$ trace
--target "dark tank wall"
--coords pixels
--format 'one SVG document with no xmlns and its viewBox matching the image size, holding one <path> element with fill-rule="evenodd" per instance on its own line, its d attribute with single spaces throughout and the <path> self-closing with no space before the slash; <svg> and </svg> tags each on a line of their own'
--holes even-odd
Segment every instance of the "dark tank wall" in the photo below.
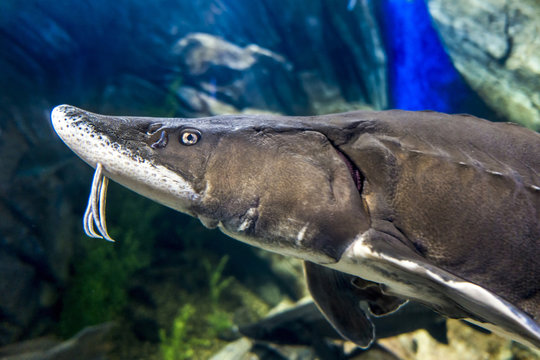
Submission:
<svg viewBox="0 0 540 360">
<path fill-rule="evenodd" d="M 46 91 L 52 102 L 85 99 L 102 103 L 135 100 L 141 100 L 150 103 L 165 94 L 175 77 L 181 78 L 184 86 L 190 85 L 204 92 L 202 80 L 221 88 L 236 82 L 253 82 L 265 100 L 233 99 L 238 108 L 254 107 L 291 113 L 311 113 L 315 110 L 308 101 L 309 92 L 319 92 L 318 96 L 324 98 L 325 85 L 339 97 L 384 108 L 387 104 L 385 89 L 385 59 L 383 51 L 371 51 L 382 46 L 370 7 L 360 5 L 352 12 L 332 1 L 197 1 L 162 1 L 120 1 L 113 3 L 102 1 L 85 1 L 76 3 L 32 1 L 19 2 L 13 1 L 4 2 L 2 14 L 3 48 L 11 50 L 3 54 L 4 82 L 29 90 L 33 93 Z M 188 34 L 204 33 L 227 42 L 214 57 L 221 57 L 221 63 L 204 70 L 205 79 L 197 78 L 199 74 L 186 73 L 190 66 L 174 45 Z M 235 57 L 223 55 L 235 52 L 234 45 L 243 48 L 251 44 L 258 46 L 246 49 L 258 62 L 259 71 L 252 69 L 258 79 L 242 79 Z M 263 69 L 281 74 L 275 81 L 270 77 L 264 78 Z M 191 43 L 189 48 L 211 46 L 211 38 L 197 44 Z M 218 99 L 227 96 L 218 90 L 213 93 Z"/>
</svg>

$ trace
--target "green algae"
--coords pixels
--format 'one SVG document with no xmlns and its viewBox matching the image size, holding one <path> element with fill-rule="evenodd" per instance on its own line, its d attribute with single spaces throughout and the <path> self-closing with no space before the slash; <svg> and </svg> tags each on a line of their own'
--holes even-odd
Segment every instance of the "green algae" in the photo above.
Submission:
<svg viewBox="0 0 540 360">
<path fill-rule="evenodd" d="M 109 226 L 112 236 L 119 240 L 114 243 L 101 240 L 88 238 L 82 235 L 80 241 L 81 247 L 79 256 L 73 265 L 73 275 L 63 296 L 62 306 L 59 325 L 59 332 L 61 336 L 67 338 L 86 326 L 93 325 L 112 320 L 117 319 L 128 301 L 127 290 L 129 280 L 136 271 L 148 265 L 151 259 L 151 247 L 153 243 L 156 231 L 152 224 L 159 212 L 160 205 L 149 203 L 146 199 L 119 191 L 116 196 L 111 194 L 114 206 L 111 206 L 115 221 L 113 226 Z M 117 196 L 128 196 L 127 201 L 121 201 Z"/>
<path fill-rule="evenodd" d="M 219 340 L 220 335 L 233 326 L 232 313 L 225 309 L 221 300 L 224 290 L 230 286 L 234 279 L 231 277 L 223 278 L 223 271 L 228 260 L 228 256 L 223 256 L 216 266 L 207 258 L 203 259 L 202 263 L 205 270 L 208 283 L 207 294 L 193 302 L 185 303 L 180 309 L 172 324 L 172 329 L 168 335 L 164 329 L 160 329 L 160 337 L 161 341 L 160 348 L 164 360 L 178 360 L 191 359 L 195 357 L 200 358 L 211 354 L 220 348 L 222 344 Z"/>
<path fill-rule="evenodd" d="M 180 360 L 191 359 L 196 353 L 198 347 L 207 347 L 211 344 L 208 339 L 202 339 L 195 337 L 190 334 L 193 330 L 193 324 L 192 319 L 195 314 L 196 310 L 192 304 L 189 303 L 182 306 L 174 320 L 171 332 L 169 336 L 164 329 L 160 329 L 160 337 L 161 341 L 160 348 L 164 360 Z"/>
<path fill-rule="evenodd" d="M 111 184 L 107 211 L 111 236 L 116 239 L 116 243 L 85 237 L 80 229 L 78 255 L 72 266 L 73 274 L 63 294 L 58 333 L 66 339 L 84 327 L 114 320 L 119 326 L 114 335 L 115 349 L 110 359 L 206 359 L 223 347 L 227 342 L 223 338 L 230 338 L 232 325 L 254 321 L 268 312 L 269 305 L 237 279 L 225 274 L 229 257 L 219 254 L 228 246 L 215 247 L 216 242 L 223 241 L 223 234 L 202 228 L 195 219 L 177 214 L 159 205 L 126 190 L 115 184 Z M 155 341 L 141 338 L 134 332 L 135 320 L 142 317 L 157 324 Z M 144 288 L 155 305 L 145 307 L 130 297 L 130 291 L 133 287 Z"/>
</svg>

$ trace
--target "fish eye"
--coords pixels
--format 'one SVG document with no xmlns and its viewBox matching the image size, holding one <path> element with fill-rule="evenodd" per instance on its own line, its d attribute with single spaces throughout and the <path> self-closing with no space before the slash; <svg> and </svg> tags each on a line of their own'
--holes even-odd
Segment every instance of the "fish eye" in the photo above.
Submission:
<svg viewBox="0 0 540 360">
<path fill-rule="evenodd" d="M 180 136 L 180 142 L 184 145 L 191 146 L 189 145 L 194 145 L 200 140 L 201 134 L 198 130 L 190 129 L 189 129 L 182 131 L 182 132 Z"/>
</svg>

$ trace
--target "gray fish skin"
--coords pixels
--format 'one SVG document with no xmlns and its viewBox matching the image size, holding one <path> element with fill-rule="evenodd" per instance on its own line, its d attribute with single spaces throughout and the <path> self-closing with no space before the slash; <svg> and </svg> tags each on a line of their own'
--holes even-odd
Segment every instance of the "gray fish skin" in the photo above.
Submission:
<svg viewBox="0 0 540 360">
<path fill-rule="evenodd" d="M 540 177 L 540 135 L 515 125 L 494 123 L 466 115 L 398 111 L 370 112 L 364 111 L 313 117 L 296 117 L 237 115 L 195 119 L 116 117 L 95 114 L 63 104 L 53 110 L 52 121 L 57 133 L 69 147 L 91 166 L 102 162 L 106 176 L 145 196 L 172 208 L 199 218 L 207 228 L 218 227 L 233 238 L 280 254 L 294 256 L 378 284 L 381 294 L 416 300 L 450 317 L 468 319 L 489 329 L 503 333 L 525 344 L 540 347 L 540 223 L 539 219 Z M 201 135 L 196 145 L 185 146 L 179 140 L 185 130 Z M 313 295 L 329 305 L 336 296 L 317 290 Z M 357 168 L 361 174 L 360 187 L 353 175 Z M 331 281 L 331 277 L 324 275 L 311 280 Z M 336 324 L 340 319 L 325 313 Z"/>
</svg>

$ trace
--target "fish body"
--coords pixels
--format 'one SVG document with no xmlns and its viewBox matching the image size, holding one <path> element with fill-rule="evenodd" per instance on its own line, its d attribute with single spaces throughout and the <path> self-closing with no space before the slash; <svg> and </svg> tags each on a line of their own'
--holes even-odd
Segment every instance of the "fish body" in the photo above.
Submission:
<svg viewBox="0 0 540 360">
<path fill-rule="evenodd" d="M 95 114 L 63 104 L 52 111 L 53 126 L 64 142 L 85 161 L 107 177 L 145 196 L 181 212 L 197 217 L 206 227 L 219 229 L 234 238 L 261 248 L 305 260 L 306 277 L 311 294 L 323 314 L 342 335 L 364 347 L 369 346 L 375 337 L 371 315 L 379 316 L 394 312 L 410 298 L 450 317 L 465 319 L 529 345 L 540 347 L 540 223 L 539 219 L 540 193 L 540 135 L 515 125 L 496 123 L 466 115 L 448 115 L 434 112 L 366 111 L 310 117 L 234 115 L 195 119 L 167 118 L 114 117 Z M 100 235 L 107 237 L 100 200 L 102 191 L 95 197 L 86 221 L 96 221 Z"/>
</svg>

